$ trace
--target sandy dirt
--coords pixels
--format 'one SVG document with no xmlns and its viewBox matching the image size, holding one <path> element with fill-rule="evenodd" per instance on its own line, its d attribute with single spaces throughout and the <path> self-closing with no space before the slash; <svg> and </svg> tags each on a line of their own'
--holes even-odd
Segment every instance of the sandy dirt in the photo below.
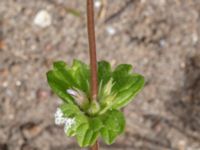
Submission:
<svg viewBox="0 0 200 150">
<path fill-rule="evenodd" d="M 125 134 L 119 137 L 116 143 L 110 146 L 107 146 L 101 142 L 101 150 L 200 150 L 200 45 L 199 41 L 200 31 L 200 0 L 108 0 L 100 17 L 96 17 L 96 23 L 98 58 L 100 60 L 108 60 L 115 66 L 120 63 L 129 63 L 133 65 L 135 71 L 143 74 L 146 79 L 146 84 L 144 89 L 137 97 L 124 111 L 127 118 L 127 126 Z M 61 101 L 51 92 L 46 81 L 46 71 L 51 68 L 52 62 L 56 60 L 63 60 L 70 64 L 74 58 L 82 60 L 88 64 L 88 46 L 87 42 L 85 1 L 79 0 L 0 0 L 0 150 L 76 150 L 80 149 L 77 145 L 74 139 L 70 139 L 65 136 L 62 127 L 59 127 L 54 124 L 54 112 Z M 51 24 L 47 27 L 43 28 L 34 24 L 34 19 L 36 15 L 41 10 L 46 10 L 52 18 Z M 96 8 L 96 14 L 100 10 Z"/>
</svg>

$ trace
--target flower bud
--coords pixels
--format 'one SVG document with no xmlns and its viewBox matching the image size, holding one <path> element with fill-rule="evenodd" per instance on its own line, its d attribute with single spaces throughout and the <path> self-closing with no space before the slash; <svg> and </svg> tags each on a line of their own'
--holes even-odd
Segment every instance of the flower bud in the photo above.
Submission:
<svg viewBox="0 0 200 150">
<path fill-rule="evenodd" d="M 75 89 L 68 89 L 66 92 L 72 96 L 77 104 L 82 108 L 84 108 L 89 102 L 89 101 L 85 93 L 77 89 L 73 90 Z"/>
<path fill-rule="evenodd" d="M 102 100 L 102 103 L 106 105 L 107 106 L 112 105 L 112 104 L 116 97 L 116 94 L 111 94 L 109 95 Z"/>
<path fill-rule="evenodd" d="M 110 95 L 112 88 L 114 84 L 113 83 L 113 79 L 110 79 L 106 85 L 105 85 L 103 89 L 103 94 L 102 92 L 103 96 L 105 96 Z"/>
<path fill-rule="evenodd" d="M 92 101 L 88 110 L 88 112 L 89 114 L 94 115 L 98 113 L 100 109 L 99 103 L 95 101 Z"/>
</svg>

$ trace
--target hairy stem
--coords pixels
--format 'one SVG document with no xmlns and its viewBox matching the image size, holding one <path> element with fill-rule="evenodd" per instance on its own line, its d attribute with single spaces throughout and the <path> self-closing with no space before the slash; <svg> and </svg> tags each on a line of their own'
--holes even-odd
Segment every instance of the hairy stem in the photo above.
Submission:
<svg viewBox="0 0 200 150">
<path fill-rule="evenodd" d="M 87 23 L 88 33 L 89 47 L 90 61 L 91 79 L 90 83 L 91 85 L 91 100 L 96 101 L 97 101 L 98 89 L 97 71 L 97 66 L 96 49 L 96 45 L 95 32 L 94 15 L 94 4 L 93 0 L 87 0 Z M 99 145 L 97 140 L 94 145 L 89 149 L 92 150 L 97 150 L 99 149 Z"/>
</svg>

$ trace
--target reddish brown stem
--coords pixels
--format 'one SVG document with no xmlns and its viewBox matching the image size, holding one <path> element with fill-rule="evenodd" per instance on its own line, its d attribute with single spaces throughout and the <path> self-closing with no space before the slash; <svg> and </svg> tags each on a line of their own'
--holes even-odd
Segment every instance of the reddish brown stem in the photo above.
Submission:
<svg viewBox="0 0 200 150">
<path fill-rule="evenodd" d="M 94 145 L 89 149 L 91 150 L 99 150 L 99 144 L 97 140 Z"/>
<path fill-rule="evenodd" d="M 91 79 L 90 83 L 91 87 L 91 100 L 96 101 L 97 101 L 98 89 L 97 71 L 97 66 L 96 49 L 96 44 L 95 31 L 94 14 L 94 4 L 93 0 L 87 0 L 87 23 L 88 33 L 89 47 L 90 61 Z M 94 145 L 89 149 L 91 150 L 99 150 L 99 145 L 97 140 Z"/>
<path fill-rule="evenodd" d="M 93 0 L 87 0 L 87 20 L 88 34 L 89 46 L 90 56 L 90 60 L 91 76 L 91 96 L 92 100 L 96 101 L 97 99 L 98 89 L 97 72 L 97 66 L 96 49 L 95 29 L 94 20 L 94 4 Z"/>
</svg>

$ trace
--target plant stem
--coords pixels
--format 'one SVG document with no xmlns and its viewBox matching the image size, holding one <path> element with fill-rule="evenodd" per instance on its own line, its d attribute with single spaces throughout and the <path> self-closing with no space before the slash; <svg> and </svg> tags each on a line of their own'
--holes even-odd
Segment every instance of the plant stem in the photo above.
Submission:
<svg viewBox="0 0 200 150">
<path fill-rule="evenodd" d="M 98 89 L 97 72 L 97 65 L 96 50 L 95 33 L 94 16 L 94 4 L 93 0 L 87 0 L 87 20 L 88 36 L 89 43 L 90 59 L 91 76 L 91 96 L 92 100 L 96 101 L 97 99 Z"/>
<path fill-rule="evenodd" d="M 91 150 L 99 150 L 99 144 L 97 140 L 94 145 L 89 149 Z"/>
<path fill-rule="evenodd" d="M 94 4 L 93 0 L 87 0 L 87 23 L 88 33 L 89 47 L 90 61 L 91 79 L 90 83 L 91 87 L 91 100 L 96 101 L 97 101 L 98 89 L 97 71 L 97 66 L 96 49 L 96 45 L 95 32 L 94 15 Z M 89 149 L 91 150 L 99 150 L 99 145 L 97 140 L 94 145 Z"/>
</svg>

